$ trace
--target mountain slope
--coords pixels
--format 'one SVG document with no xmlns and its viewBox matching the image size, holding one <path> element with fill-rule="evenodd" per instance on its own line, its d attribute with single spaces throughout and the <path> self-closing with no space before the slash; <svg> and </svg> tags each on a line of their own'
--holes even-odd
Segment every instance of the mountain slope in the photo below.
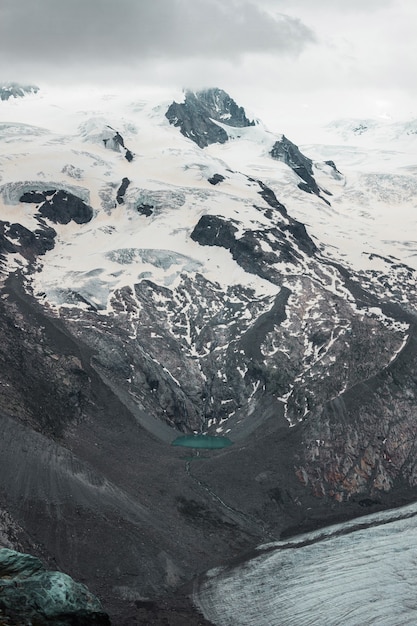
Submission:
<svg viewBox="0 0 417 626">
<path fill-rule="evenodd" d="M 365 247 L 352 219 L 344 247 L 329 248 L 334 233 L 324 232 L 331 213 L 345 215 L 357 177 L 351 175 L 352 161 L 341 162 L 344 150 L 319 147 L 294 149 L 290 160 L 270 155 L 281 140 L 256 124 L 221 89 L 186 96 L 179 132 L 171 104 L 99 96 L 89 109 L 44 98 L 2 103 L 0 177 L 0 251 L 2 262 L 0 412 L 3 426 L 1 508 L 11 520 L 9 542 L 53 560 L 77 579 L 86 579 L 93 592 L 109 599 L 109 608 L 120 624 L 127 604 L 171 592 L 198 573 L 280 533 L 362 513 L 365 507 L 395 506 L 415 496 L 414 416 L 416 271 L 411 264 Z M 227 435 L 235 444 L 227 448 L 189 456 L 170 444 L 179 435 L 192 432 Z M 203 120 L 225 131 L 206 142 Z M 300 189 L 300 162 L 316 188 Z M 331 207 L 323 201 L 323 189 L 330 193 Z"/>
</svg>

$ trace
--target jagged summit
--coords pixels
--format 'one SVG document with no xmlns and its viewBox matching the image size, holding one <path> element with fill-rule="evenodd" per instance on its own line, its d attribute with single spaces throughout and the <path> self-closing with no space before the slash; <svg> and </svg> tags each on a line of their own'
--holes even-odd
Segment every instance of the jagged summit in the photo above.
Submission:
<svg viewBox="0 0 417 626">
<path fill-rule="evenodd" d="M 209 113 L 211 118 L 217 121 L 233 127 L 242 127 L 253 126 L 256 122 L 248 120 L 244 108 L 239 106 L 224 90 L 217 88 L 212 88 L 195 92 L 188 90 L 186 92 L 186 101 L 191 102 L 198 103 Z"/>
<path fill-rule="evenodd" d="M 202 148 L 214 143 L 225 143 L 228 139 L 228 134 L 218 123 L 228 126 L 241 128 L 255 125 L 255 122 L 248 119 L 243 107 L 239 107 L 233 99 L 224 91 L 218 88 L 212 88 L 207 90 L 195 91 L 186 90 L 184 102 L 180 103 L 173 102 L 166 112 L 166 116 L 170 123 L 180 128 L 182 134 L 191 139 Z"/>
<path fill-rule="evenodd" d="M 35 94 L 39 92 L 39 87 L 32 85 L 25 85 L 14 82 L 8 82 L 4 83 L 0 83 L 0 99 L 4 101 L 13 98 L 19 98 L 24 97 L 29 94 Z"/>
</svg>

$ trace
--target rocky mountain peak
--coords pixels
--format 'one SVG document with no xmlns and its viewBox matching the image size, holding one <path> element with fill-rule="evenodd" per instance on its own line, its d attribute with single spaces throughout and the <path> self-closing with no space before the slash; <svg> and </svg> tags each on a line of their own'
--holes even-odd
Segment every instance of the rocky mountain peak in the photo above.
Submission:
<svg viewBox="0 0 417 626">
<path fill-rule="evenodd" d="M 224 91 L 218 88 L 211 88 L 205 90 L 195 91 L 186 90 L 184 102 L 180 103 L 173 102 L 166 112 L 166 116 L 170 123 L 180 128 L 182 134 L 191 139 L 202 148 L 214 143 L 225 143 L 228 139 L 228 134 L 218 123 L 233 127 L 243 127 L 254 126 L 255 122 L 248 119 L 243 107 L 239 107 L 235 101 Z"/>
<path fill-rule="evenodd" d="M 195 105 L 205 109 L 211 118 L 232 127 L 244 127 L 253 126 L 256 122 L 248 120 L 244 108 L 239 106 L 224 90 L 217 88 L 212 88 L 195 92 L 191 91 L 186 91 L 186 99 L 190 103 L 194 103 Z"/>
</svg>

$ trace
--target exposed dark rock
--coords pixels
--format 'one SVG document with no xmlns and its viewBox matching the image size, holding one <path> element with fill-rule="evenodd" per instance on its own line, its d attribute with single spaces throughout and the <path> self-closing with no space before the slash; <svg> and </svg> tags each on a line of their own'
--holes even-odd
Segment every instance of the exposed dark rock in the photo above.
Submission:
<svg viewBox="0 0 417 626">
<path fill-rule="evenodd" d="M 222 175 L 217 173 L 208 179 L 208 182 L 213 185 L 216 185 L 225 180 L 225 177 Z"/>
<path fill-rule="evenodd" d="M 153 214 L 154 206 L 149 204 L 143 203 L 142 203 L 137 206 L 137 212 L 141 214 L 147 217 L 148 217 Z"/>
<path fill-rule="evenodd" d="M 246 231 L 239 239 L 235 236 L 238 229 L 233 223 L 217 216 L 205 214 L 201 217 L 191 234 L 191 238 L 202 245 L 219 246 L 230 250 L 233 257 L 247 272 L 255 274 L 279 284 L 279 274 L 272 266 L 279 261 L 297 265 L 300 261 L 301 257 L 299 250 L 311 256 L 317 252 L 317 248 L 307 233 L 304 225 L 288 217 L 286 222 L 262 231 Z M 286 209 L 277 199 L 273 191 L 259 181 L 261 188 L 260 194 L 271 207 L 278 210 L 281 215 L 286 216 Z M 291 245 L 286 236 L 286 232 L 292 233 L 297 246 Z M 260 242 L 265 242 L 271 250 L 270 252 L 263 248 Z"/>
<path fill-rule="evenodd" d="M 304 224 L 293 219 L 288 226 L 282 226 L 283 231 L 287 230 L 293 235 L 299 246 L 304 252 L 310 256 L 312 256 L 318 251 L 316 246 L 308 234 Z"/>
<path fill-rule="evenodd" d="M 131 150 L 129 150 L 125 144 L 124 139 L 120 132 L 114 129 L 110 126 L 106 127 L 115 132 L 115 134 L 111 136 L 102 138 L 105 147 L 117 152 L 124 151 L 124 155 L 127 161 L 130 162 L 134 159 L 134 155 Z"/>
<path fill-rule="evenodd" d="M 41 204 L 42 203 L 46 200 L 46 194 L 45 192 L 41 192 L 29 191 L 30 192 L 25 192 L 20 198 L 20 202 L 29 203 Z"/>
<path fill-rule="evenodd" d="M 116 133 L 113 138 L 113 140 L 115 143 L 115 144 L 124 148 L 125 146 L 123 137 L 121 135 L 117 130 Z"/>
<path fill-rule="evenodd" d="M 368 131 L 369 127 L 365 124 L 363 123 L 359 123 L 358 126 L 354 127 L 352 130 L 352 132 L 356 135 L 361 135 Z"/>
<path fill-rule="evenodd" d="M 333 160 L 328 160 L 324 162 L 326 163 L 325 164 L 331 167 L 334 171 L 336 173 L 340 175 L 342 175 L 340 171 L 337 168 Z"/>
<path fill-rule="evenodd" d="M 53 223 L 67 224 L 72 220 L 79 224 L 90 222 L 93 216 L 93 212 L 92 208 L 79 198 L 71 193 L 63 190 L 50 190 L 43 192 L 31 191 L 23 194 L 20 198 L 20 202 L 34 203 L 38 205 L 38 211 L 41 216 L 50 219 Z"/>
<path fill-rule="evenodd" d="M 298 147 L 283 135 L 281 139 L 276 141 L 269 154 L 275 159 L 283 162 L 289 166 L 304 182 L 299 184 L 300 188 L 309 193 L 313 193 L 320 196 L 321 191 L 314 178 L 313 173 L 312 160 L 302 154 Z"/>
<path fill-rule="evenodd" d="M 261 181 L 257 179 L 257 181 L 261 189 L 259 193 L 261 196 L 270 207 L 276 209 L 285 217 L 289 216 L 288 215 L 287 211 L 284 205 L 278 201 L 274 192 Z"/>
<path fill-rule="evenodd" d="M 232 98 L 223 90 L 215 88 L 196 92 L 186 91 L 184 102 L 179 104 L 175 102 L 171 104 L 167 111 L 166 116 L 170 123 L 179 128 L 183 135 L 193 140 L 199 147 L 203 148 L 213 143 L 225 143 L 228 139 L 228 133 L 216 123 L 216 121 L 228 126 L 237 127 L 253 126 L 254 122 L 248 119 L 243 108 L 238 106 Z"/>
<path fill-rule="evenodd" d="M 293 229 L 291 225 L 281 229 L 275 228 L 259 231 L 246 231 L 240 238 L 236 238 L 237 227 L 230 222 L 219 217 L 211 215 L 203 215 L 191 234 L 191 238 L 202 245 L 219 246 L 230 250 L 232 256 L 243 269 L 278 284 L 280 283 L 280 273 L 273 267 L 278 261 L 297 264 L 300 259 L 300 254 L 288 241 L 283 231 Z M 261 245 L 261 241 L 267 241 L 271 251 L 264 250 Z M 294 228 L 295 235 L 299 236 L 302 229 Z"/>
<path fill-rule="evenodd" d="M 318 251 L 316 246 L 308 234 L 304 225 L 288 215 L 286 208 L 277 199 L 273 191 L 258 179 L 258 183 L 261 188 L 260 194 L 265 201 L 272 208 L 277 209 L 288 220 L 289 224 L 281 224 L 281 229 L 285 232 L 287 229 L 293 235 L 301 249 L 310 256 L 314 255 Z"/>
<path fill-rule="evenodd" d="M 8 236 L 7 236 L 10 226 L 9 222 L 0 222 L 0 256 L 4 258 L 5 255 L 9 253 L 15 253 L 16 249 L 15 245 L 11 242 Z"/>
<path fill-rule="evenodd" d="M 187 104 L 179 104 L 174 102 L 167 111 L 166 116 L 172 125 L 179 127 L 182 134 L 196 143 L 201 149 L 213 143 L 224 143 L 229 139 L 226 131 L 210 120 L 205 113 L 198 110 L 195 111 L 190 107 L 185 108 Z"/>
<path fill-rule="evenodd" d="M 29 257 L 33 256 L 42 255 L 49 250 L 52 250 L 54 246 L 54 240 L 56 236 L 56 232 L 53 228 L 45 226 L 32 232 L 25 228 L 19 224 L 10 224 L 9 237 L 19 242 L 20 246 L 20 250 L 25 257 Z"/>
<path fill-rule="evenodd" d="M 117 194 L 116 199 L 118 204 L 123 204 L 124 202 L 124 196 L 129 185 L 131 181 L 126 177 L 124 177 L 120 186 L 117 192 Z"/>
<path fill-rule="evenodd" d="M 246 127 L 255 125 L 254 121 L 251 121 L 247 118 L 243 107 L 239 107 L 236 103 L 223 89 L 213 88 L 196 92 L 186 91 L 186 99 L 202 106 L 211 118 L 233 127 Z"/>
<path fill-rule="evenodd" d="M 0 238 L 0 254 L 9 253 L 20 253 L 25 258 L 30 261 L 34 261 L 38 255 L 42 255 L 49 250 L 52 250 L 54 246 L 54 240 L 56 236 L 56 231 L 52 228 L 42 224 L 41 228 L 31 231 L 20 224 L 10 224 L 7 222 L 0 222 L 1 233 Z"/>
<path fill-rule="evenodd" d="M 234 235 L 237 231 L 237 227 L 222 218 L 212 215 L 203 215 L 194 229 L 191 234 L 191 238 L 202 245 L 217 246 L 223 247 L 227 249 L 231 249 L 235 243 L 235 239 Z"/>
<path fill-rule="evenodd" d="M 110 626 L 110 620 L 103 610 L 99 600 L 92 595 L 84 585 L 77 583 L 64 573 L 47 571 L 40 560 L 30 555 L 3 548 L 0 552 L 0 620 L 9 618 L 15 620 L 20 624 L 36 624 L 40 626 L 86 626 L 90 625 L 103 626 Z"/>
</svg>

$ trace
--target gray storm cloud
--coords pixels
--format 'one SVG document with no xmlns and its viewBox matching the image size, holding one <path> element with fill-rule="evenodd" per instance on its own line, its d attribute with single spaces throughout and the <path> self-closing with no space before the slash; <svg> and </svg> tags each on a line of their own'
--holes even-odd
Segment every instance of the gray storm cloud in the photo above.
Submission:
<svg viewBox="0 0 417 626">
<path fill-rule="evenodd" d="M 251 0 L 151 0 L 17 0 L 2 0 L 0 11 L 0 51 L 3 66 L 20 66 L 62 67 L 83 64 L 98 65 L 109 64 L 113 65 L 146 62 L 150 59 L 180 59 L 184 57 L 221 58 L 238 59 L 246 53 L 270 52 L 282 54 L 299 54 L 314 38 L 313 32 L 298 19 L 280 14 L 272 16 Z"/>
</svg>

